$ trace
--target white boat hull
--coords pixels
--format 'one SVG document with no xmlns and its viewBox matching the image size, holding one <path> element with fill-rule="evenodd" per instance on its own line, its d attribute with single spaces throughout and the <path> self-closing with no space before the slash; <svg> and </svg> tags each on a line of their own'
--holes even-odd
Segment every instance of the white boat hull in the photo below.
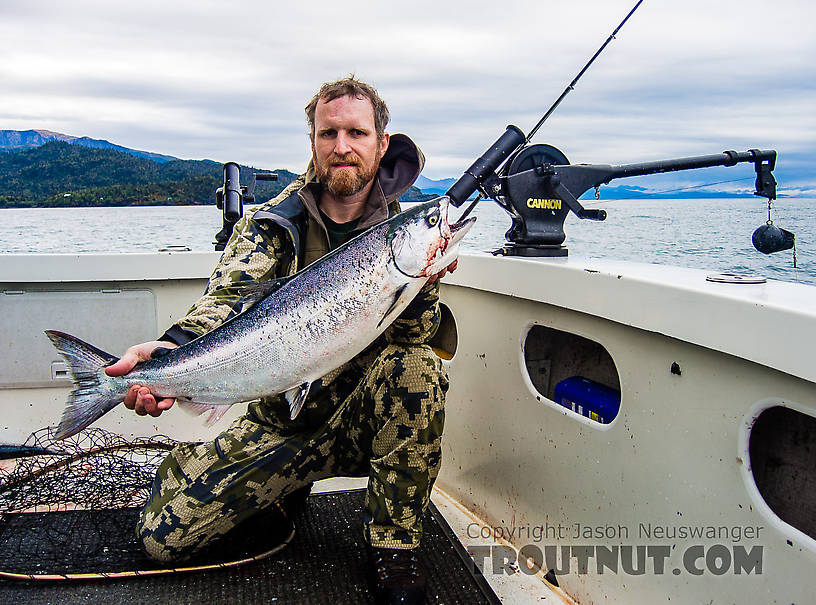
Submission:
<svg viewBox="0 0 816 605">
<path fill-rule="evenodd" d="M 749 442 L 753 424 L 764 409 L 783 405 L 808 418 L 816 415 L 816 370 L 810 349 L 816 340 L 816 288 L 776 282 L 756 285 L 712 284 L 701 271 L 578 259 L 527 260 L 463 254 L 458 271 L 445 279 L 442 292 L 447 318 L 437 345 L 452 352 L 443 466 L 437 485 L 484 523 L 459 527 L 458 534 L 492 582 L 508 581 L 507 568 L 528 579 L 523 566 L 494 568 L 492 544 L 509 544 L 531 556 L 557 546 L 560 590 L 554 592 L 541 580 L 541 594 L 552 600 L 565 593 L 580 603 L 806 603 L 815 590 L 816 539 L 779 518 L 760 493 L 751 464 Z M 9 357 L 0 371 L 1 442 L 20 443 L 34 430 L 58 421 L 70 383 L 53 364 L 61 361 L 41 331 L 46 328 L 69 331 L 112 352 L 121 351 L 137 337 L 154 338 L 183 313 L 203 289 L 217 254 L 174 253 L 118 256 L 10 256 L 0 271 L 0 323 Z M 601 425 L 556 403 L 529 376 L 529 333 L 539 340 L 554 331 L 589 339 L 607 351 L 621 392 L 620 411 L 612 421 Z M 160 433 L 188 441 L 210 438 L 228 424 L 228 417 L 211 428 L 176 410 L 157 419 L 139 418 L 122 407 L 106 415 L 97 425 L 130 436 Z M 121 319 L 119 295 L 146 310 L 137 326 Z M 30 316 L 23 331 L 10 309 L 31 308 L 34 303 L 54 311 Z M 796 501 L 815 511 L 814 490 L 804 486 Z M 648 547 L 643 573 L 625 557 Z M 539 365 L 555 381 L 557 360 Z M 59 308 L 70 298 L 75 309 L 66 317 Z M 61 317 L 78 325 L 54 325 Z M 598 553 L 607 556 L 599 574 Z M 87 297 L 88 305 L 76 304 L 77 296 Z M 561 560 L 562 546 L 573 556 Z"/>
</svg>

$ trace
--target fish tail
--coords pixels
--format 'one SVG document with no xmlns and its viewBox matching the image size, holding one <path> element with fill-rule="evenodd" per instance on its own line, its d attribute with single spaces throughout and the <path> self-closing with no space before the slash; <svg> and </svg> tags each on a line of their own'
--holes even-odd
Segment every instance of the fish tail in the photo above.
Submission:
<svg viewBox="0 0 816 605">
<path fill-rule="evenodd" d="M 70 394 L 55 439 L 63 439 L 78 433 L 118 404 L 123 398 L 124 393 L 117 389 L 101 370 L 117 358 L 73 336 L 59 331 L 47 330 L 46 334 L 64 359 L 74 384 L 74 389 Z"/>
</svg>

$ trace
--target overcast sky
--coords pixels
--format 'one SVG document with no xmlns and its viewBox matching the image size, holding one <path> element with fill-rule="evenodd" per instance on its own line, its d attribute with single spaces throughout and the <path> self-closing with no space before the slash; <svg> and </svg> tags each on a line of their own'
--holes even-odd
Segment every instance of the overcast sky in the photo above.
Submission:
<svg viewBox="0 0 816 605">
<path fill-rule="evenodd" d="M 224 1 L 1 0 L 0 7 L 0 129 L 42 129 L 112 141 L 125 146 L 181 157 L 302 171 L 309 156 L 303 107 L 322 82 L 352 73 L 374 84 L 392 108 L 391 132 L 407 132 L 427 156 L 426 177 L 457 177 L 511 122 L 528 131 L 632 7 L 635 0 L 505 1 L 324 2 Z M 725 149 L 774 148 L 780 152 L 778 178 L 782 187 L 816 187 L 813 156 L 816 151 L 816 4 L 810 0 L 646 0 L 533 141 L 557 145 L 572 162 L 624 163 L 720 152 Z"/>
</svg>

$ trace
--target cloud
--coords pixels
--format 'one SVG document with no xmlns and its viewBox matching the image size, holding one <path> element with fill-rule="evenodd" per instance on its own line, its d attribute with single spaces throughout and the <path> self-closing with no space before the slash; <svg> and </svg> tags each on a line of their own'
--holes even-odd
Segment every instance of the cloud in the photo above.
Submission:
<svg viewBox="0 0 816 605">
<path fill-rule="evenodd" d="M 233 160 L 261 167 L 301 170 L 308 156 L 303 107 L 320 83 L 352 72 L 374 83 L 392 107 L 392 131 L 404 131 L 419 141 L 428 159 L 426 174 L 433 179 L 459 175 L 511 122 L 528 131 L 635 3 L 631 0 L 586 0 L 567 3 L 510 0 L 474 8 L 471 2 L 414 2 L 409 5 L 368 1 L 292 3 L 198 1 L 118 3 L 90 0 L 66 2 L 7 0 L 0 9 L 0 78 L 5 86 L 0 102 L 0 128 L 43 128 L 182 157 Z M 726 147 L 775 147 L 786 160 L 803 169 L 816 146 L 814 39 L 809 29 L 816 18 L 816 8 L 804 0 L 779 0 L 772 10 L 757 0 L 688 1 L 684 2 L 645 2 L 535 138 L 559 146 L 573 161 L 618 163 L 721 152 Z"/>
</svg>

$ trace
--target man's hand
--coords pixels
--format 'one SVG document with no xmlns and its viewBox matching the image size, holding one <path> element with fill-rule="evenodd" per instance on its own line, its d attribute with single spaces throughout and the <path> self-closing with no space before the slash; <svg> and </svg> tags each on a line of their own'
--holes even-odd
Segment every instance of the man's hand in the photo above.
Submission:
<svg viewBox="0 0 816 605">
<path fill-rule="evenodd" d="M 170 349 L 178 347 L 175 343 L 164 341 L 151 341 L 130 347 L 118 361 L 105 369 L 106 374 L 110 376 L 121 376 L 130 372 L 137 363 L 151 359 L 154 352 L 159 348 Z M 156 418 L 164 411 L 170 408 L 176 402 L 174 398 L 156 399 L 147 387 L 139 385 L 133 385 L 129 390 L 124 400 L 124 405 L 141 416 L 150 415 Z"/>
<path fill-rule="evenodd" d="M 429 278 L 428 283 L 430 284 L 434 283 L 438 279 L 440 279 L 449 272 L 454 272 L 458 265 L 458 259 L 453 261 L 453 262 L 440 272 L 434 275 Z"/>
</svg>

